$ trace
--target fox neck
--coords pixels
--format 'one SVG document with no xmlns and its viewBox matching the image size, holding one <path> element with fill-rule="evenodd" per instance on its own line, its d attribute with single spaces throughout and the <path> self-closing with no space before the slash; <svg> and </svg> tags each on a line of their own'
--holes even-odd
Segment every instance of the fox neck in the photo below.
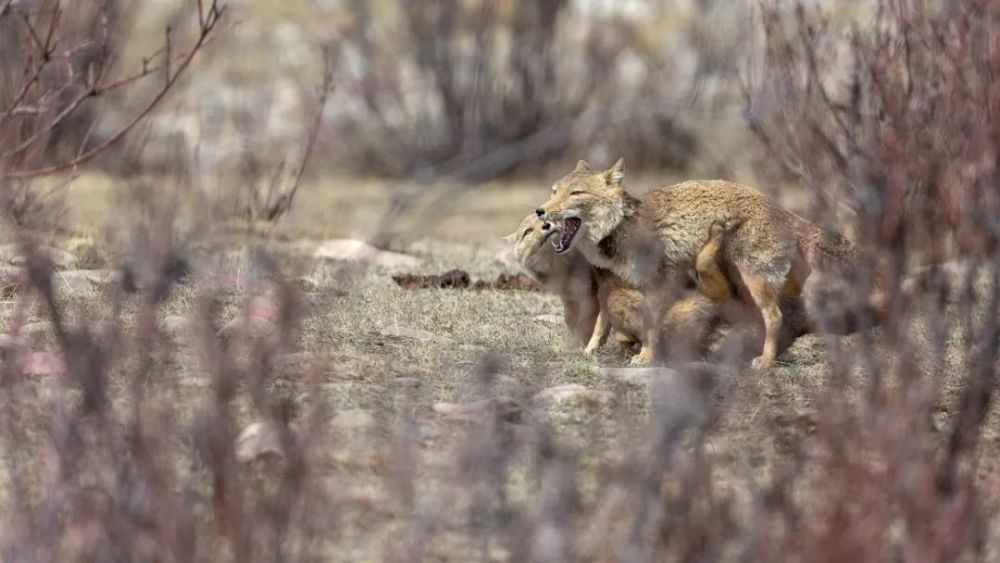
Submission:
<svg viewBox="0 0 1000 563">
<path fill-rule="evenodd" d="M 522 261 L 522 265 L 526 273 L 536 282 L 547 289 L 551 289 L 552 278 L 558 276 L 562 260 L 557 257 L 554 251 L 547 248 L 542 247 L 536 249 L 534 253 L 526 257 Z"/>
<path fill-rule="evenodd" d="M 625 240 L 633 226 L 634 218 L 637 212 L 639 200 L 624 191 L 622 197 L 617 199 L 614 204 L 604 215 L 606 220 L 602 221 L 601 218 L 591 219 L 587 240 L 589 244 L 581 245 L 580 249 L 585 255 L 590 263 L 598 267 L 610 270 L 631 283 L 636 283 L 635 276 L 626 270 L 623 264 L 624 257 L 621 250 L 627 246 Z"/>
<path fill-rule="evenodd" d="M 602 206 L 593 213 L 589 219 L 587 236 L 594 245 L 598 245 L 603 239 L 607 237 L 633 215 L 638 205 L 638 199 L 623 190 L 620 196 L 611 197 L 608 205 Z"/>
</svg>

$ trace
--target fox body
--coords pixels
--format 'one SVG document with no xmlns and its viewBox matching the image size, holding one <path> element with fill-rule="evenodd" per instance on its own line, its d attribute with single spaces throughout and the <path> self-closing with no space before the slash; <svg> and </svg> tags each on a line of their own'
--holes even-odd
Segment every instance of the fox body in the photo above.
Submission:
<svg viewBox="0 0 1000 563">
<path fill-rule="evenodd" d="M 529 276 L 562 299 L 567 326 L 576 342 L 587 344 L 586 352 L 595 353 L 614 331 L 619 343 L 628 348 L 639 346 L 640 350 L 648 348 L 643 326 L 643 295 L 637 289 L 608 270 L 592 267 L 580 253 L 572 252 L 557 254 L 551 242 L 559 232 L 533 214 L 523 220 L 518 230 L 504 238 L 514 244 L 515 255 Z M 720 225 L 701 249 L 698 260 L 705 265 L 706 275 L 701 276 L 698 286 L 686 284 L 684 295 L 669 308 L 660 320 L 659 325 L 671 342 L 671 357 L 675 359 L 705 355 L 712 343 L 732 325 L 753 326 L 748 336 L 738 339 L 732 334 L 727 335 L 729 341 L 739 341 L 742 346 L 738 355 L 742 357 L 746 344 L 759 341 L 762 333 L 756 326 L 759 322 L 749 307 L 737 300 L 722 298 L 734 293 L 721 269 L 722 261 L 720 252 L 725 246 L 725 227 Z M 781 304 L 787 320 L 782 340 L 783 347 L 791 343 L 794 338 L 805 331 L 806 319 L 791 297 Z M 714 264 L 714 270 L 709 272 L 707 264 Z"/>
<path fill-rule="evenodd" d="M 728 225 L 723 243 L 713 250 L 717 264 L 725 264 L 732 272 L 717 269 L 707 273 L 727 279 L 760 310 L 765 330 L 762 354 L 753 360 L 756 367 L 768 367 L 777 354 L 782 322 L 781 298 L 799 296 L 812 269 L 826 264 L 853 260 L 855 247 L 844 238 L 826 231 L 785 209 L 760 192 L 745 185 L 720 180 L 692 181 L 652 190 L 638 198 L 624 190 L 624 165 L 621 158 L 610 170 L 593 172 L 585 161 L 580 161 L 574 170 L 554 183 L 551 198 L 536 211 L 540 218 L 551 222 L 559 233 L 554 242 L 557 252 L 577 251 L 596 267 L 608 269 L 643 293 L 646 310 L 646 341 L 650 343 L 641 360 L 649 360 L 659 352 L 658 327 L 652 320 L 689 268 L 699 267 L 698 255 L 712 238 L 713 225 Z"/>
</svg>

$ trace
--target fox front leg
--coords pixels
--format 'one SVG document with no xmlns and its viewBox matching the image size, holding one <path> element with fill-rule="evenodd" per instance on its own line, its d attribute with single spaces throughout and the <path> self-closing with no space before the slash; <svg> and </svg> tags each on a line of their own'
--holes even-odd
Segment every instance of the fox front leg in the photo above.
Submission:
<svg viewBox="0 0 1000 563">
<path fill-rule="evenodd" d="M 641 348 L 640 353 L 631 360 L 633 364 L 642 365 L 649 364 L 655 361 L 663 361 L 666 357 L 667 348 L 662 329 L 664 314 L 672 306 L 683 287 L 688 272 L 682 269 L 678 269 L 659 277 L 642 291 L 643 295 L 642 320 L 643 324 Z"/>
<path fill-rule="evenodd" d="M 590 355 L 594 354 L 603 346 L 607 339 L 611 328 L 610 318 L 602 311 L 598 313 L 592 335 L 585 349 L 585 354 Z"/>
</svg>

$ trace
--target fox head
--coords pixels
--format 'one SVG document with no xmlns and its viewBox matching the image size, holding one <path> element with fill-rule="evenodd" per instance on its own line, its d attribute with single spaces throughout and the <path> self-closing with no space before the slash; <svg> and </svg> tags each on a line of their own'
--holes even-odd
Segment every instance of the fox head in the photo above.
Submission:
<svg viewBox="0 0 1000 563">
<path fill-rule="evenodd" d="M 539 218 L 553 224 L 560 234 L 554 245 L 556 252 L 561 254 L 569 250 L 577 240 L 585 240 L 595 245 L 617 227 L 624 216 L 625 198 L 624 181 L 624 159 L 620 158 L 609 170 L 593 172 L 586 161 L 580 160 L 573 171 L 559 179 L 553 186 L 551 198 L 535 211 Z"/>
<path fill-rule="evenodd" d="M 552 266 L 553 260 L 557 259 L 553 246 L 548 243 L 550 237 L 556 233 L 556 229 L 550 224 L 545 222 L 534 213 L 525 217 L 516 231 L 504 237 L 504 240 L 513 244 L 515 256 L 528 274 L 536 279 L 547 276 Z"/>
</svg>

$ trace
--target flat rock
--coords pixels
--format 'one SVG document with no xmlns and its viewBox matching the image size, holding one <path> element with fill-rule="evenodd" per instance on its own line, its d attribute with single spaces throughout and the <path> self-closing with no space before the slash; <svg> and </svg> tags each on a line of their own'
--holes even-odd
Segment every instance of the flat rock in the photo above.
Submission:
<svg viewBox="0 0 1000 563">
<path fill-rule="evenodd" d="M 408 388 L 418 388 L 422 386 L 422 382 L 420 379 L 413 377 L 398 377 L 394 379 L 394 384 L 395 384 L 401 387 Z"/>
<path fill-rule="evenodd" d="M 603 367 L 598 371 L 602 376 L 624 384 L 639 386 L 648 386 L 653 379 L 661 377 L 669 377 L 677 375 L 677 371 L 669 368 L 661 367 Z"/>
<path fill-rule="evenodd" d="M 331 239 L 321 243 L 315 250 L 313 255 L 316 259 L 358 262 L 390 270 L 406 269 L 418 266 L 421 262 L 419 258 L 401 253 L 382 250 L 364 241 L 353 239 Z"/>
<path fill-rule="evenodd" d="M 56 268 L 61 269 L 65 269 L 69 268 L 76 262 L 76 258 L 74 254 L 68 251 L 55 247 L 44 245 L 36 247 L 38 251 L 48 257 Z M 25 263 L 25 258 L 20 245 L 16 244 L 5 244 L 0 246 L 0 262 L 21 266 Z"/>
<path fill-rule="evenodd" d="M 426 330 L 399 326 L 394 326 L 390 327 L 386 327 L 380 330 L 379 334 L 384 337 L 413 340 L 421 342 L 431 342 L 444 344 L 454 342 L 451 338 L 445 337 Z"/>
<path fill-rule="evenodd" d="M 520 419 L 523 408 L 517 401 L 507 397 L 497 397 L 461 404 L 443 402 L 435 403 L 431 409 L 448 420 L 480 422 L 485 422 L 493 412 L 501 420 L 509 422 L 515 422 Z"/>
<path fill-rule="evenodd" d="M 65 293 L 80 293 L 107 286 L 114 282 L 117 278 L 116 273 L 110 270 L 67 270 L 55 272 L 52 278 L 53 284 L 57 291 Z"/>
<path fill-rule="evenodd" d="M 255 422 L 245 427 L 236 440 L 236 458 L 243 464 L 267 457 L 284 457 L 285 453 L 282 443 L 282 430 L 277 422 Z"/>
<path fill-rule="evenodd" d="M 276 334 L 277 330 L 277 326 L 272 322 L 266 319 L 255 316 L 250 316 L 246 317 L 238 316 L 222 326 L 219 330 L 219 335 L 224 338 L 247 337 L 254 339 L 268 338 Z"/>
<path fill-rule="evenodd" d="M 161 329 L 167 334 L 173 337 L 177 337 L 185 335 L 190 329 L 191 324 L 189 319 L 183 316 L 177 315 L 168 315 L 160 320 Z"/>
<path fill-rule="evenodd" d="M 63 374 L 66 370 L 66 364 L 61 356 L 51 352 L 30 352 L 24 359 L 22 365 L 22 370 L 25 375 L 43 377 Z"/>
<path fill-rule="evenodd" d="M 32 322 L 25 323 L 20 327 L 19 334 L 22 336 L 30 339 L 37 338 L 51 332 L 52 326 L 50 322 L 46 321 L 34 321 Z"/>
<path fill-rule="evenodd" d="M 567 384 L 549 388 L 537 393 L 534 398 L 535 402 L 541 405 L 551 407 L 590 407 L 607 405 L 612 399 L 612 395 L 606 392 L 594 390 L 579 384 Z"/>
<path fill-rule="evenodd" d="M 377 420 L 372 411 L 365 409 L 339 410 L 331 420 L 331 428 L 336 431 L 351 431 L 355 432 L 373 429 L 377 426 Z"/>
</svg>

